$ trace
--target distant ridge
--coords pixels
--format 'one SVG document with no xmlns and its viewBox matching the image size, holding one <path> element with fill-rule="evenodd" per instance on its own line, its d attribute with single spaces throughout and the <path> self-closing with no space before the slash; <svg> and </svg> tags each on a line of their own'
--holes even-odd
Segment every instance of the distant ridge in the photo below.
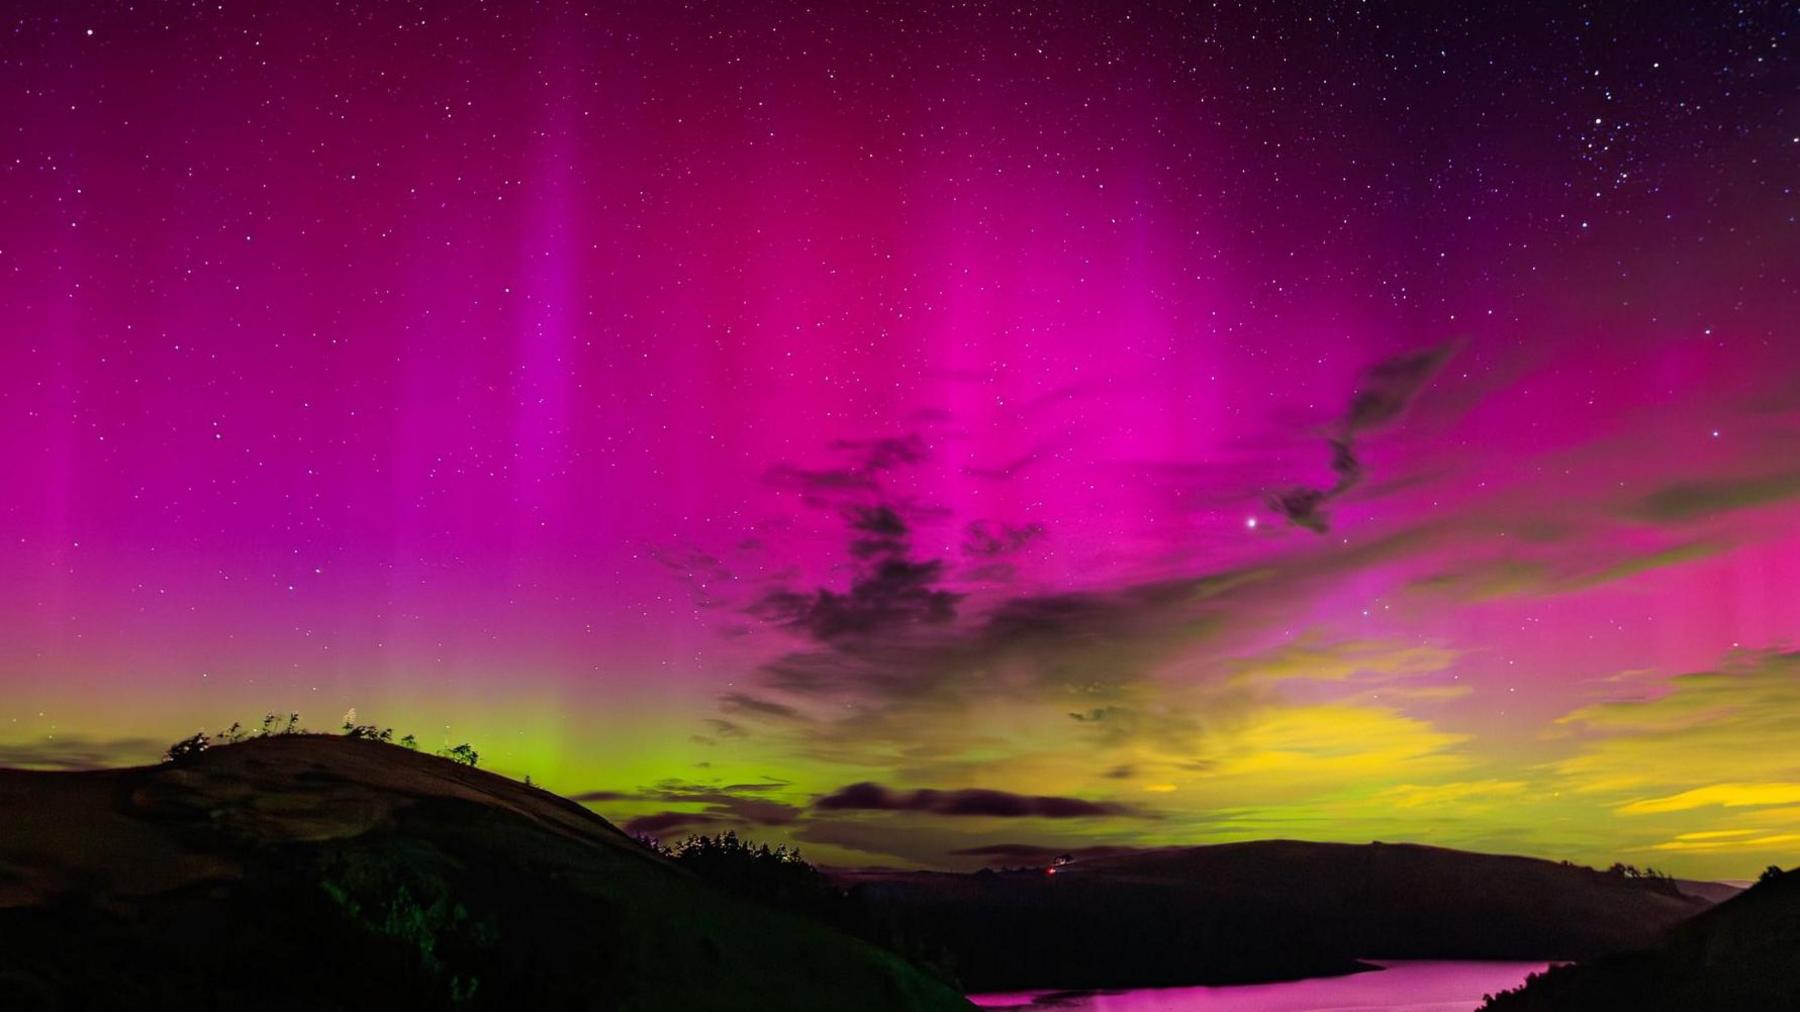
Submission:
<svg viewBox="0 0 1800 1012">
<path fill-rule="evenodd" d="M 1048 875 L 1046 868 L 977 874 L 842 872 L 838 877 L 859 899 L 948 947 L 965 985 L 974 990 L 1235 983 L 1357 971 L 1360 959 L 1573 960 L 1644 946 L 1668 928 L 1710 907 L 1709 899 L 1682 891 L 1673 880 L 1638 878 L 1534 858 L 1480 854 L 1411 844 L 1350 845 L 1279 840 L 1153 850 L 1079 858 Z"/>
</svg>

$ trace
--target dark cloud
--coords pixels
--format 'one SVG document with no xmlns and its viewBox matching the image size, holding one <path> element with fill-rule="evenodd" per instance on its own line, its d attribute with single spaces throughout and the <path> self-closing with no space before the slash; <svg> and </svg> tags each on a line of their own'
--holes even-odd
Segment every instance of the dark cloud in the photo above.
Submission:
<svg viewBox="0 0 1800 1012">
<path fill-rule="evenodd" d="M 908 546 L 908 526 L 892 506 L 879 504 L 872 506 L 852 506 L 849 511 L 849 526 L 851 531 L 850 554 L 857 559 L 869 559 L 905 554 Z"/>
<path fill-rule="evenodd" d="M 917 433 L 902 436 L 863 440 L 838 440 L 830 444 L 831 450 L 842 459 L 839 465 L 817 469 L 809 469 L 781 463 L 770 469 L 767 479 L 778 486 L 795 488 L 814 498 L 833 498 L 847 493 L 872 492 L 878 487 L 880 474 L 893 468 L 918 463 L 928 457 L 928 447 Z"/>
<path fill-rule="evenodd" d="M 1455 344 L 1449 343 L 1394 356 L 1364 369 L 1344 417 L 1335 424 L 1327 436 L 1335 482 L 1328 488 L 1295 486 L 1268 494 L 1268 506 L 1297 525 L 1324 534 L 1329 528 L 1328 504 L 1364 481 L 1365 471 L 1356 451 L 1356 441 L 1362 434 L 1380 428 L 1397 419 L 1455 351 Z"/>
<path fill-rule="evenodd" d="M 751 614 L 818 641 L 827 642 L 882 633 L 904 626 L 944 624 L 952 619 L 962 595 L 939 587 L 945 568 L 941 561 L 912 559 L 908 526 L 894 506 L 880 504 L 851 506 L 845 511 L 850 531 L 849 550 L 856 568 L 847 592 L 823 588 L 806 591 L 784 588 L 769 592 L 750 609 Z"/>
<path fill-rule="evenodd" d="M 1197 670 L 1176 690 L 1149 678 L 1157 669 L 1207 644 L 1213 657 L 1291 616 L 1291 608 L 1325 581 L 1438 544 L 1458 526 L 1439 521 L 1356 542 L 1334 543 L 1244 566 L 1079 590 L 986 599 L 979 613 L 965 608 L 967 597 L 949 586 L 943 563 L 913 557 L 911 523 L 919 509 L 899 506 L 871 479 L 863 490 L 830 503 L 845 519 L 849 588 L 799 589 L 791 576 L 744 610 L 809 642 L 758 667 L 755 687 L 734 689 L 720 701 L 727 715 L 755 734 L 766 724 L 798 757 L 827 762 L 866 762 L 873 753 L 892 757 L 894 775 L 912 779 L 943 757 L 964 754 L 980 732 L 947 718 L 1001 705 L 1045 705 L 1099 719 L 1075 721 L 1074 731 L 1102 747 L 1148 744 L 1171 751 L 1190 751 L 1198 737 L 1241 721 L 1254 707 L 1270 705 L 1268 690 L 1232 685 Z M 1346 438 L 1395 417 L 1448 353 L 1447 347 L 1398 359 L 1370 369 L 1341 428 Z M 967 547 L 976 556 L 1015 548 L 1042 536 L 1033 526 L 989 525 L 975 526 Z M 884 465 L 915 459 L 913 450 L 885 450 L 861 443 L 839 449 Z"/>
<path fill-rule="evenodd" d="M 880 477 L 886 471 L 920 462 L 928 456 L 925 443 L 916 433 L 903 436 L 860 441 L 842 440 L 830 444 L 834 452 L 849 459 L 843 468 L 814 471 L 778 469 L 777 479 L 806 487 L 814 504 L 835 506 L 846 520 L 852 575 L 848 589 L 775 587 L 746 609 L 755 617 L 821 642 L 882 633 L 897 627 L 948 622 L 962 596 L 941 586 L 947 569 L 942 561 L 913 558 L 910 525 L 901 505 L 882 493 Z M 932 512 L 915 504 L 904 508 L 915 516 Z"/>
<path fill-rule="evenodd" d="M 953 816 L 1072 818 L 1140 815 L 1126 806 L 1067 797 L 1021 795 L 1003 791 L 984 789 L 894 791 L 877 783 L 864 782 L 849 785 L 817 800 L 813 808 L 826 811 L 855 810 L 898 811 Z"/>
<path fill-rule="evenodd" d="M 654 836 L 671 830 L 705 825 L 734 826 L 782 826 L 796 822 L 805 812 L 801 807 L 771 800 L 761 795 L 789 787 L 785 781 L 715 785 L 669 780 L 654 786 L 633 791 L 596 790 L 570 795 L 574 800 L 591 803 L 653 803 L 659 805 L 703 805 L 696 811 L 669 810 L 630 818 L 623 824 L 628 832 Z"/>
<path fill-rule="evenodd" d="M 700 827 L 708 827 L 725 821 L 716 816 L 704 813 L 667 811 L 633 818 L 625 822 L 622 828 L 630 835 L 657 837 L 672 831 L 689 830 Z"/>
<path fill-rule="evenodd" d="M 776 464 L 767 472 L 767 480 L 778 487 L 793 487 L 812 494 L 828 493 L 867 488 L 872 484 L 868 476 L 849 468 L 807 469 L 785 464 Z"/>
<path fill-rule="evenodd" d="M 825 761 L 865 760 L 872 750 L 892 749 L 911 756 L 959 752 L 970 738 L 944 718 L 1008 700 L 1068 708 L 1088 719 L 1077 725 L 1104 746 L 1146 741 L 1171 749 L 1187 750 L 1206 729 L 1233 723 L 1259 702 L 1259 689 L 1228 685 L 1223 678 L 1193 688 L 1205 692 L 1203 705 L 1167 706 L 1166 691 L 1144 683 L 1152 670 L 1204 642 L 1221 651 L 1290 614 L 1293 604 L 1325 580 L 1437 544 L 1448 528 L 1432 524 L 1353 544 L 1334 544 L 1254 566 L 1126 585 L 1112 589 L 1020 596 L 998 601 L 981 614 L 935 625 L 898 625 L 865 635 L 835 638 L 774 658 L 756 672 L 762 686 L 777 697 L 807 702 L 805 713 L 818 715 L 804 724 L 773 714 L 798 754 Z M 735 712 L 751 719 L 760 715 L 739 708 Z"/>
<path fill-rule="evenodd" d="M 887 437 L 868 440 L 838 440 L 830 444 L 833 450 L 851 455 L 859 461 L 861 469 L 870 472 L 878 472 L 888 470 L 898 466 L 919 463 L 928 457 L 928 450 L 922 437 L 914 432 L 898 437 Z"/>
<path fill-rule="evenodd" d="M 1334 495 L 1333 491 L 1299 486 L 1271 493 L 1266 502 L 1272 510 L 1284 516 L 1296 525 L 1321 533 L 1329 531 L 1329 523 L 1323 507 Z"/>
<path fill-rule="evenodd" d="M 1014 524 L 984 520 L 973 522 L 966 528 L 962 552 L 971 557 L 989 559 L 1014 554 L 1043 537 L 1046 532 L 1044 526 L 1038 523 Z"/>
<path fill-rule="evenodd" d="M 960 572 L 959 577 L 965 583 L 1010 583 L 1018 576 L 1018 566 L 1007 562 L 994 562 L 971 567 Z"/>
<path fill-rule="evenodd" d="M 1364 371 L 1345 419 L 1345 431 L 1352 435 L 1387 424 L 1400 416 L 1418 393 L 1434 376 L 1455 350 L 1455 344 L 1447 342 L 1436 346 L 1394 356 L 1377 363 Z"/>
</svg>

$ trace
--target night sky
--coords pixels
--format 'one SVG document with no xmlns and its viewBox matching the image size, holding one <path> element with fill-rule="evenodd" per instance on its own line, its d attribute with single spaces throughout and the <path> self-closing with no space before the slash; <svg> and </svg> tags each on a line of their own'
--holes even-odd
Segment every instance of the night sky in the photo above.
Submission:
<svg viewBox="0 0 1800 1012">
<path fill-rule="evenodd" d="M 334 729 L 347 709 L 433 746 L 471 741 L 487 766 L 580 798 L 634 832 L 742 831 L 834 863 L 969 867 L 1047 849 L 1287 838 L 1410 841 L 1741 878 L 1800 849 L 1800 87 L 1792 4 L 1319 4 L 226 3 L 15 3 L 4 16 L 0 91 L 0 762 L 62 768 L 153 760 L 176 737 L 277 711 Z"/>
</svg>

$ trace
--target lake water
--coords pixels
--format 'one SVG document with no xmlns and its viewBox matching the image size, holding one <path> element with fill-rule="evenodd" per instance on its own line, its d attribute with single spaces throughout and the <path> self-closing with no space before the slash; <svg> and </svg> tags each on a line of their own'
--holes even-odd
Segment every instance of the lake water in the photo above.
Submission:
<svg viewBox="0 0 1800 1012">
<path fill-rule="evenodd" d="M 1530 973 L 1544 970 L 1546 963 L 1379 960 L 1383 970 L 1346 976 L 1257 985 L 1144 989 L 1078 993 L 1034 992 L 969 996 L 976 1005 L 986 1008 L 1013 1009 L 1049 1012 L 1374 1012 L 1381 1009 L 1409 1012 L 1471 1012 L 1479 1007 L 1484 995 L 1519 986 Z"/>
</svg>

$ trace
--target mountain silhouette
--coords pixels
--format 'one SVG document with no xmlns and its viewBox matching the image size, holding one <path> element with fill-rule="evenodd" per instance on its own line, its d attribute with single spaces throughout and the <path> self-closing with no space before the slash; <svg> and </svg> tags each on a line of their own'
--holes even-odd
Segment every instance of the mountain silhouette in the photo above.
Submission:
<svg viewBox="0 0 1800 1012">
<path fill-rule="evenodd" d="M 1711 900 L 1683 892 L 1672 879 L 1634 877 L 1533 858 L 1491 855 L 1409 844 L 1335 844 L 1275 840 L 1130 852 L 1078 859 L 1060 866 L 964 874 L 874 871 L 839 874 L 854 898 L 911 932 L 946 948 L 963 983 L 973 991 L 1020 989 L 1242 983 L 1369 970 L 1359 959 L 1573 960 L 1644 946 L 1669 927 L 1710 907 Z"/>
<path fill-rule="evenodd" d="M 1492 998 L 1483 1008 L 1489 1012 L 1742 1012 L 1749 1010 L 1800 1009 L 1800 874 L 1790 872 L 1767 877 L 1746 891 L 1675 927 L 1650 946 L 1592 961 L 1553 968 L 1530 979 L 1524 987 Z"/>
<path fill-rule="evenodd" d="M 178 764 L 95 772 L 0 772 L 0 1007 L 11 1011 L 88 1009 L 589 1009 L 634 1010 L 848 1009 L 932 1012 L 970 1007 L 954 990 L 892 955 L 816 922 L 719 891 L 652 852 L 578 804 L 500 776 L 396 746 L 332 736 L 291 734 L 214 748 Z"/>
</svg>

